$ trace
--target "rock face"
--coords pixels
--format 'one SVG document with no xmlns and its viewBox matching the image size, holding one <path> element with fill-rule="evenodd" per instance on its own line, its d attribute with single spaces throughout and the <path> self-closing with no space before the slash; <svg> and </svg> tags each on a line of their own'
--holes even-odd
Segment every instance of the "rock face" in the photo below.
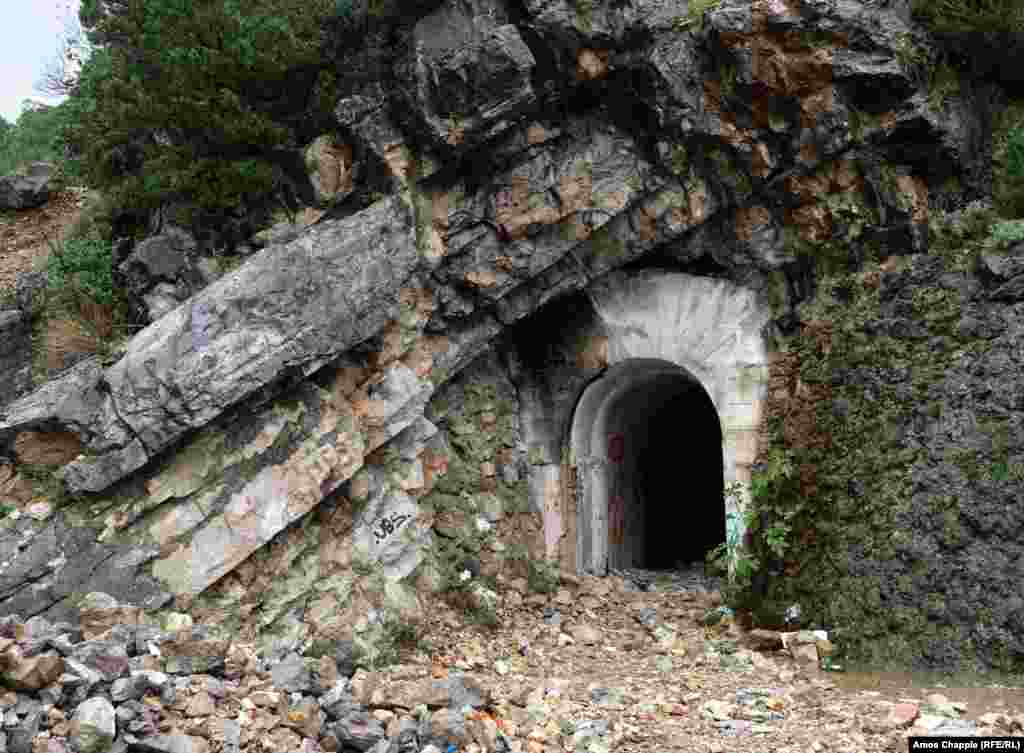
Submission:
<svg viewBox="0 0 1024 753">
<path fill-rule="evenodd" d="M 254 640 L 281 657 L 305 641 L 344 641 L 370 653 L 396 614 L 413 622 L 423 614 L 423 595 L 456 586 L 462 572 L 530 574 L 530 561 L 547 557 L 569 570 L 603 574 L 607 567 L 701 558 L 721 542 L 733 567 L 743 551 L 751 474 L 770 447 L 763 427 L 783 339 L 818 332 L 800 318 L 825 277 L 928 249 L 931 197 L 957 177 L 960 200 L 989 194 L 990 117 L 996 86 L 974 81 L 935 104 L 907 63 L 907 44 L 927 50 L 928 37 L 896 12 L 847 1 L 826 7 L 726 0 L 690 21 L 657 2 L 507 5 L 494 0 L 449 0 L 399 22 L 396 47 L 376 46 L 391 79 L 342 78 L 337 131 L 312 141 L 305 153 L 318 221 L 253 232 L 242 265 L 225 276 L 190 282 L 194 239 L 168 224 L 135 247 L 120 268 L 155 319 L 111 366 L 88 360 L 0 410 L 0 449 L 11 450 L 30 433 L 74 434 L 81 448 L 57 473 L 69 498 L 40 521 L 19 507 L 0 535 L 0 611 L 74 620 L 82 595 L 98 590 L 151 613 L 172 606 Z M 1002 259 L 982 259 L 994 300 L 1015 300 L 1016 266 Z M 353 717 L 336 736 L 348 745 L 369 747 L 378 737 L 374 721 Z M 493 592 L 476 584 L 463 594 L 482 612 L 494 603 Z M 794 377 L 776 392 L 804 396 L 817 389 Z M 215 653 L 181 653 L 183 665 L 204 667 Z"/>
<path fill-rule="evenodd" d="M 4 385 L 0 393 L 0 405 L 12 401 L 32 388 L 32 357 L 31 330 L 28 317 L 18 309 L 0 311 L 0 384 Z"/>
<path fill-rule="evenodd" d="M 0 177 L 0 209 L 23 209 L 37 207 L 45 203 L 49 199 L 51 179 L 55 168 L 52 163 L 42 162 L 31 162 L 14 174 Z"/>
</svg>

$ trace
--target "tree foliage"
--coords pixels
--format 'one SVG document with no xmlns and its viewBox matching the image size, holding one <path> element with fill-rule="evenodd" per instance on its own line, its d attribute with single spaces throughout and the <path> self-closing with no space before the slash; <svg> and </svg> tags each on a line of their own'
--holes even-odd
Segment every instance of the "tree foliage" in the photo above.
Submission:
<svg viewBox="0 0 1024 753">
<path fill-rule="evenodd" d="M 0 175 L 12 173 L 20 166 L 30 161 L 55 161 L 58 156 L 53 143 L 62 123 L 62 114 L 59 107 L 52 107 L 26 100 L 21 114 L 14 125 L 0 119 Z"/>
<path fill-rule="evenodd" d="M 976 32 L 995 31 L 1024 32 L 1024 7 L 1019 0 L 913 0 L 912 9 L 914 17 L 922 21 L 935 31 L 962 32 Z"/>
<path fill-rule="evenodd" d="M 264 196 L 280 183 L 283 152 L 298 145 L 296 127 L 284 116 L 309 104 L 321 71 L 330 67 L 323 54 L 325 19 L 335 13 L 334 0 L 154 0 L 83 0 L 79 18 L 95 51 L 83 66 L 67 106 L 61 137 L 74 164 L 72 171 L 120 205 L 145 211 L 180 197 L 206 211 L 233 209 L 247 197 Z"/>
</svg>

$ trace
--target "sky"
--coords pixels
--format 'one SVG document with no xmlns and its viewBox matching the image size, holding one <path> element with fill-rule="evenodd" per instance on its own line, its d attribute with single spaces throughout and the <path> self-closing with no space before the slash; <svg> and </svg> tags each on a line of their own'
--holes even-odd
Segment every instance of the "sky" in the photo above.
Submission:
<svg viewBox="0 0 1024 753">
<path fill-rule="evenodd" d="M 58 104 L 60 100 L 45 96 L 35 91 L 35 84 L 42 76 L 50 62 L 57 59 L 60 40 L 65 29 L 65 19 L 77 17 L 79 0 L 0 0 L 0 110 L 0 114 L 9 122 L 14 123 L 21 112 L 23 100 L 27 98 L 51 104 Z"/>
</svg>

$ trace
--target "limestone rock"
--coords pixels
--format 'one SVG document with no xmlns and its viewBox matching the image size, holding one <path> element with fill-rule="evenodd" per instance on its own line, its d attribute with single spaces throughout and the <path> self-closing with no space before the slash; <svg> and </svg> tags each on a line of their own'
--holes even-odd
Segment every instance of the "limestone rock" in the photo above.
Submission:
<svg viewBox="0 0 1024 753">
<path fill-rule="evenodd" d="M 119 269 L 128 282 L 132 291 L 136 294 L 141 294 L 151 288 L 159 281 L 174 282 L 185 271 L 189 264 L 189 254 L 194 253 L 197 247 L 195 239 L 187 231 L 175 226 L 168 226 L 159 234 L 148 238 L 137 245 L 127 259 L 120 264 Z"/>
<path fill-rule="evenodd" d="M 31 371 L 32 357 L 31 330 L 28 316 L 17 309 L 0 311 L 0 384 L 4 384 L 4 389 L 0 396 L 0 406 L 15 399 L 29 391 L 32 386 L 32 376 Z"/>
<path fill-rule="evenodd" d="M 353 190 L 354 169 L 352 146 L 340 142 L 331 134 L 325 134 L 318 137 L 306 148 L 305 158 L 318 205 L 325 208 L 344 200 Z"/>
<path fill-rule="evenodd" d="M 89 640 L 100 637 L 117 624 L 138 625 L 141 611 L 137 606 L 121 604 L 110 595 L 100 592 L 93 592 L 86 595 L 79 605 L 79 617 L 84 639 Z"/>
<path fill-rule="evenodd" d="M 43 654 L 26 657 L 16 645 L 11 644 L 0 649 L 0 682 L 13 689 L 28 691 L 36 691 L 48 686 L 57 680 L 65 670 L 64 658 L 54 654 Z"/>
<path fill-rule="evenodd" d="M 401 92 L 408 105 L 404 111 L 435 144 L 462 151 L 503 133 L 536 101 L 532 87 L 531 73 L 536 61 L 502 5 L 494 0 L 475 0 L 469 3 L 446 4 L 416 24 L 409 56 L 397 64 Z"/>
<path fill-rule="evenodd" d="M 72 748 L 79 753 L 102 753 L 109 748 L 116 735 L 116 728 L 114 708 L 108 700 L 102 697 L 95 697 L 87 700 L 78 706 L 72 719 L 72 734 L 70 740 Z"/>
<path fill-rule="evenodd" d="M 39 206 L 45 203 L 49 198 L 55 166 L 51 163 L 43 162 L 30 162 L 14 173 L 0 177 L 0 209 L 25 209 Z"/>
<path fill-rule="evenodd" d="M 102 374 L 107 385 L 101 422 L 90 426 L 97 436 L 89 445 L 100 450 L 98 456 L 80 459 L 65 467 L 64 479 L 71 490 L 98 492 L 142 465 L 147 459 L 191 428 L 199 428 L 247 395 L 276 378 L 283 368 L 321 362 L 376 333 L 397 311 L 396 293 L 415 267 L 416 249 L 408 206 L 395 197 L 370 207 L 355 218 L 318 225 L 293 243 L 267 248 L 232 275 L 222 278 L 133 338 L 121 360 Z M 123 442 L 124 422 L 129 426 L 135 441 Z M 245 302 L 257 299 L 263 302 L 257 310 Z"/>
</svg>

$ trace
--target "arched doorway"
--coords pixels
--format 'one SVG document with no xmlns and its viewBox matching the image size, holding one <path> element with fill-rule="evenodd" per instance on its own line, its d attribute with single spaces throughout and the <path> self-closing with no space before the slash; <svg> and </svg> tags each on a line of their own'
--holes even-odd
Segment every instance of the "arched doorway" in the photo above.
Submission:
<svg viewBox="0 0 1024 753">
<path fill-rule="evenodd" d="M 659 359 L 631 359 L 610 368 L 584 392 L 575 413 L 571 440 L 580 502 L 577 547 L 581 569 L 599 574 L 610 568 L 668 569 L 680 563 L 699 560 L 726 537 L 723 491 L 722 430 L 715 407 L 700 382 L 683 368 Z"/>
<path fill-rule="evenodd" d="M 559 558 L 575 571 L 603 574 L 610 568 L 636 567 L 660 569 L 698 560 L 720 543 L 728 541 L 732 565 L 742 533 L 743 512 L 752 463 L 756 459 L 763 401 L 767 387 L 768 359 L 763 330 L 769 318 L 767 306 L 753 291 L 727 280 L 648 270 L 610 273 L 587 289 L 606 341 L 606 369 L 579 393 L 565 429 L 560 513 L 545 516 L 548 542 L 561 541 Z M 724 488 L 738 481 L 740 495 L 723 499 Z"/>
</svg>

